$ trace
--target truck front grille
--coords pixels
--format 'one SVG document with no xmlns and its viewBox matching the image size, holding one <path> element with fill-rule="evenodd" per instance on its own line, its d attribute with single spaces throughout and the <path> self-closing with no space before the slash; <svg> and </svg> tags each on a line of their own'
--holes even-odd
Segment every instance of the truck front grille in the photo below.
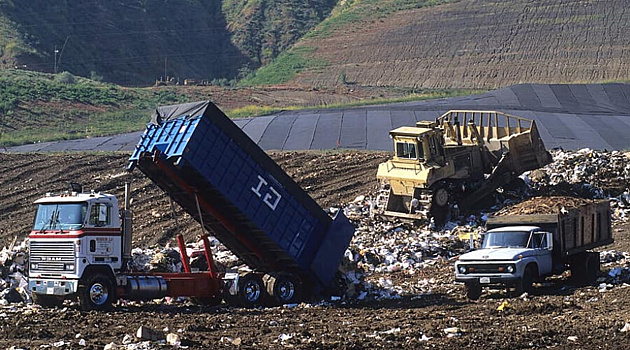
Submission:
<svg viewBox="0 0 630 350">
<path fill-rule="evenodd" d="M 508 264 L 470 264 L 466 265 L 467 273 L 472 274 L 498 273 L 507 273 L 506 271 Z"/>
<path fill-rule="evenodd" d="M 73 242 L 63 242 L 55 241 L 49 242 L 35 241 L 31 241 L 29 245 L 29 262 L 31 266 L 31 271 L 58 272 L 70 272 L 74 270 L 75 256 L 75 247 Z"/>
</svg>

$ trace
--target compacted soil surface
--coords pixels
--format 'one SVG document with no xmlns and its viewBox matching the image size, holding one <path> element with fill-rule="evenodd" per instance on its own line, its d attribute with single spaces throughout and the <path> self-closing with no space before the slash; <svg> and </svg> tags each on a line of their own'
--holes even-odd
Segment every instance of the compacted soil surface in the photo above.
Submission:
<svg viewBox="0 0 630 350">
<path fill-rule="evenodd" d="M 391 279 L 394 284 L 412 284 L 432 279 L 433 287 L 429 293 L 408 294 L 395 298 L 372 298 L 364 300 L 322 300 L 287 306 L 250 309 L 221 306 L 200 306 L 187 301 L 163 300 L 145 303 L 120 303 L 108 312 L 81 312 L 76 303 L 67 303 L 63 308 L 49 309 L 18 303 L 0 306 L 0 348 L 80 348 L 95 349 L 124 347 L 129 348 L 170 348 L 162 341 L 145 341 L 134 338 L 141 325 L 165 334 L 174 333 L 180 345 L 194 349 L 239 348 L 359 349 L 368 348 L 471 348 L 496 349 L 543 348 L 588 348 L 624 349 L 630 347 L 630 324 L 630 289 L 624 282 L 613 282 L 608 275 L 612 268 L 628 265 L 624 260 L 603 264 L 599 282 L 591 286 L 572 286 L 568 276 L 559 276 L 537 286 L 535 294 L 511 298 L 502 290 L 486 290 L 479 301 L 470 301 L 465 298 L 462 286 L 454 282 L 453 260 L 437 260 L 412 274 L 405 272 L 380 272 L 369 277 Z M 46 192 L 64 190 L 66 181 L 82 182 L 86 188 L 121 195 L 124 182 L 132 182 L 135 223 L 134 247 L 169 244 L 176 230 L 167 197 L 137 170 L 131 174 L 125 174 L 126 154 L 0 155 L 0 243 L 7 244 L 17 235 L 19 241 L 27 234 L 33 215 L 33 201 Z M 353 200 L 357 195 L 373 193 L 376 188 L 375 177 L 377 164 L 388 156 L 384 153 L 342 152 L 314 153 L 290 152 L 271 154 L 274 159 L 325 208 Z M 630 224 L 618 222 L 615 226 L 615 242 L 605 250 L 630 251 Z M 201 231 L 197 224 L 176 207 L 180 231 L 191 241 Z"/>
</svg>

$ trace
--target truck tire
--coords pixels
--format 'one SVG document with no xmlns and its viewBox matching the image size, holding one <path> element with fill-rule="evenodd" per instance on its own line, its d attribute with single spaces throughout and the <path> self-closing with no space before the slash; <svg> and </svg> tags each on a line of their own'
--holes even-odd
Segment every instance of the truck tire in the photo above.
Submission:
<svg viewBox="0 0 630 350">
<path fill-rule="evenodd" d="M 466 283 L 465 286 L 466 293 L 467 297 L 471 300 L 478 300 L 480 297 L 482 293 L 482 288 L 480 284 L 476 283 Z"/>
<path fill-rule="evenodd" d="M 570 267 L 571 273 L 571 279 L 573 284 L 579 286 L 586 285 L 592 283 L 597 279 L 600 269 L 599 253 L 593 252 L 584 252 L 586 253 L 581 253 L 576 256 L 571 263 Z"/>
<path fill-rule="evenodd" d="M 82 310 L 87 311 L 94 310 L 101 311 L 111 308 L 115 293 L 113 284 L 106 274 L 96 273 L 87 278 L 83 287 L 79 288 L 79 303 Z"/>
<path fill-rule="evenodd" d="M 600 260 L 599 253 L 595 252 L 589 252 L 586 260 L 585 267 L 585 282 L 588 284 L 594 283 L 597 279 L 600 271 Z"/>
<path fill-rule="evenodd" d="M 282 273 L 284 274 L 279 274 L 270 278 L 267 283 L 267 291 L 277 304 L 292 304 L 300 301 L 301 288 L 298 279 L 293 275 Z"/>
<path fill-rule="evenodd" d="M 239 279 L 238 284 L 238 289 L 237 298 L 240 304 L 245 307 L 252 307 L 257 306 L 261 304 L 264 298 L 265 294 L 265 289 L 261 277 L 256 274 L 252 273 L 248 273 Z"/>
<path fill-rule="evenodd" d="M 33 292 L 32 297 L 34 303 L 41 306 L 45 308 L 51 308 L 58 307 L 63 305 L 63 298 L 57 297 L 59 296 L 40 294 L 34 293 Z"/>
<path fill-rule="evenodd" d="M 525 270 L 521 279 L 515 286 L 515 295 L 513 295 L 517 297 L 525 293 L 532 294 L 533 290 L 533 282 L 536 275 L 535 266 L 531 265 L 528 265 Z"/>
</svg>

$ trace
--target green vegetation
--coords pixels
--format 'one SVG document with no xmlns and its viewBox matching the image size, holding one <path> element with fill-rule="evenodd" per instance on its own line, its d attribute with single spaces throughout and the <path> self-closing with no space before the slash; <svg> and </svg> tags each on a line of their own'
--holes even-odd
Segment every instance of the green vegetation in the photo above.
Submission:
<svg viewBox="0 0 630 350">
<path fill-rule="evenodd" d="M 29 71 L 20 71 L 5 69 L 0 71 L 0 114 L 7 114 L 17 107 L 18 102 L 63 100 L 78 103 L 101 105 L 116 105 L 121 102 L 127 101 L 131 98 L 118 86 L 106 84 L 96 84 L 90 80 L 74 76 L 68 72 L 64 72 L 54 75 L 40 73 Z"/>
<path fill-rule="evenodd" d="M 336 4 L 336 0 L 222 0 L 222 10 L 232 36 L 231 41 L 251 59 L 254 67 L 268 63 L 295 43 L 299 38 L 326 18 Z"/>
<path fill-rule="evenodd" d="M 323 38 L 331 36 L 333 33 L 349 25 L 367 22 L 387 17 L 399 11 L 438 5 L 458 1 L 460 0 L 360 0 L 348 0 L 341 3 L 335 8 L 330 16 L 311 31 L 304 35 L 304 39 L 313 38 Z"/>
<path fill-rule="evenodd" d="M 102 83 L 76 76 L 66 72 L 55 75 L 28 71 L 0 69 L 0 146 L 11 146 L 29 143 L 102 136 L 143 130 L 151 113 L 155 106 L 179 103 L 206 98 L 203 93 L 186 91 L 176 87 L 166 87 L 158 89 L 124 88 L 115 85 Z M 409 95 L 401 98 L 389 99 L 374 98 L 354 102 L 317 106 L 315 108 L 335 108 L 396 102 L 414 101 L 426 99 L 464 95 L 477 92 L 461 90 L 428 90 L 417 92 L 409 91 Z M 248 117 L 271 114 L 284 110 L 304 109 L 304 106 L 291 106 L 285 107 L 252 105 L 225 111 L 230 118 Z"/>
<path fill-rule="evenodd" d="M 251 85 L 268 85 L 281 84 L 294 78 L 296 74 L 305 69 L 321 68 L 325 67 L 327 63 L 325 61 L 312 58 L 312 54 L 316 48 L 308 47 L 295 47 L 281 55 L 268 65 L 260 69 L 253 74 L 240 81 L 239 84 L 244 86 Z"/>
<path fill-rule="evenodd" d="M 147 118 L 153 108 L 158 105 L 179 103 L 188 101 L 187 97 L 172 90 L 125 89 L 115 85 L 100 83 L 64 72 L 55 75 L 36 72 L 4 69 L 0 71 L 0 145 L 5 146 L 36 142 L 100 136 L 141 130 L 146 126 Z"/>
</svg>

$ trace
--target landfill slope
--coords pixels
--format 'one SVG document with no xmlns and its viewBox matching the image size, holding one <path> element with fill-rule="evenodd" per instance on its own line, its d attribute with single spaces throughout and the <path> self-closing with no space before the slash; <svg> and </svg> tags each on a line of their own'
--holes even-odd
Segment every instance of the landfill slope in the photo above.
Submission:
<svg viewBox="0 0 630 350">
<path fill-rule="evenodd" d="M 43 309 L 32 304 L 14 303 L 0 305 L 0 348 L 79 348 L 146 349 L 164 348 L 163 341 L 137 338 L 137 330 L 163 340 L 168 335 L 172 342 L 191 349 L 234 348 L 358 349 L 363 348 L 473 348 L 496 349 L 531 348 L 628 348 L 630 344 L 630 232 L 627 186 L 620 190 L 590 184 L 599 176 L 589 165 L 607 162 L 609 175 L 629 184 L 621 154 L 584 151 L 579 153 L 554 152 L 554 159 L 574 159 L 566 165 L 554 163 L 538 172 L 526 174 L 522 179 L 540 192 L 567 182 L 566 192 L 588 187 L 592 190 L 582 193 L 610 198 L 613 205 L 614 243 L 601 251 L 602 269 L 596 284 L 589 286 L 573 286 L 567 273 L 536 285 L 536 294 L 510 298 L 501 290 L 488 290 L 479 301 L 467 301 L 461 285 L 454 282 L 453 264 L 458 254 L 465 251 L 467 242 L 456 241 L 458 230 L 478 232 L 484 216 L 480 213 L 462 219 L 458 226 L 452 223 L 442 230 L 385 220 L 373 214 L 376 164 L 388 156 L 383 153 L 353 152 L 308 152 L 275 153 L 271 156 L 324 207 L 342 203 L 348 215 L 357 225 L 357 231 L 342 264 L 340 282 L 345 288 L 321 301 L 278 307 L 251 309 L 203 306 L 167 298 L 145 303 L 123 302 L 107 313 L 80 311 L 75 302 L 58 309 Z M 28 155 L 0 155 L 0 227 L 4 244 L 15 234 L 27 230 L 32 216 L 32 200 L 47 190 L 60 190 L 63 182 L 73 179 L 92 184 L 94 189 L 111 191 L 118 194 L 123 183 L 128 180 L 134 184 L 134 201 L 138 246 L 145 246 L 152 242 L 163 246 L 170 241 L 172 226 L 168 201 L 161 192 L 136 172 L 128 176 L 122 172 L 127 156 L 118 154 Z M 504 191 L 495 209 L 505 206 L 514 210 L 527 206 L 544 208 L 571 200 L 565 197 L 519 203 L 526 199 L 523 191 Z M 179 224 L 191 242 L 200 229 L 190 218 L 180 215 Z M 150 212 L 156 206 L 165 209 Z"/>
</svg>

